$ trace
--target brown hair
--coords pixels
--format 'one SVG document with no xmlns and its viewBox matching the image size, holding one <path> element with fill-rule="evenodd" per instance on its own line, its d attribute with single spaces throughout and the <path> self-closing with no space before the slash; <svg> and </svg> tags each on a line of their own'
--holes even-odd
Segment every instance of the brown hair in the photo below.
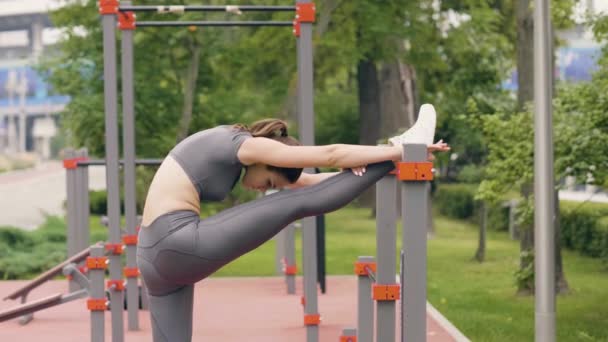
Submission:
<svg viewBox="0 0 608 342">
<path fill-rule="evenodd" d="M 289 146 L 297 146 L 301 145 L 299 141 L 288 135 L 288 126 L 285 121 L 278 119 L 263 119 L 253 123 L 250 127 L 242 124 L 237 124 L 233 126 L 238 129 L 249 132 L 254 137 L 263 137 L 275 140 Z M 291 183 L 295 183 L 300 176 L 303 170 L 302 168 L 292 168 L 278 167 L 267 164 L 267 168 L 271 171 L 277 172 L 286 178 Z"/>
</svg>

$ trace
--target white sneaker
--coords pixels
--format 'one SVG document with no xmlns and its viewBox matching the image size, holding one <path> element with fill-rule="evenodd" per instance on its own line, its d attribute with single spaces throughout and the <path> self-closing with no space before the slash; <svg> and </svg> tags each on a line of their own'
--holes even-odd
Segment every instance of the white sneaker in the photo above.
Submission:
<svg viewBox="0 0 608 342">
<path fill-rule="evenodd" d="M 407 131 L 400 135 L 390 138 L 389 141 L 392 145 L 401 145 L 406 143 L 425 144 L 428 146 L 433 144 L 436 124 L 436 113 L 432 104 L 423 104 L 420 109 L 417 121 Z"/>
</svg>

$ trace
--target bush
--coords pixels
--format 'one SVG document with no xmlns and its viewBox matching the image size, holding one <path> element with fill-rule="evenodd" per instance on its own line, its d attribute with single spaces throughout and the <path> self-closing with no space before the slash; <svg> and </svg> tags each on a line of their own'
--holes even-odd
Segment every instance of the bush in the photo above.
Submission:
<svg viewBox="0 0 608 342">
<path fill-rule="evenodd" d="M 457 181 L 462 183 L 475 184 L 481 182 L 482 178 L 482 168 L 477 165 L 471 164 L 463 166 L 456 177 Z"/>
<path fill-rule="evenodd" d="M 580 252 L 581 254 L 597 258 L 608 258 L 608 205 L 603 204 L 591 203 L 562 202 L 560 210 L 561 220 L 561 241 L 563 246 Z"/>
<path fill-rule="evenodd" d="M 93 215 L 107 215 L 107 192 L 104 190 L 100 190 L 96 191 L 89 191 L 89 201 L 90 213 Z M 121 189 L 120 198 L 120 208 L 121 212 L 124 212 L 124 197 L 123 192 Z"/>
<path fill-rule="evenodd" d="M 462 219 L 469 219 L 473 217 L 475 213 L 475 203 L 474 196 L 476 187 L 471 185 L 459 184 L 441 184 L 435 194 L 434 203 L 441 214 L 451 218 Z"/>
</svg>

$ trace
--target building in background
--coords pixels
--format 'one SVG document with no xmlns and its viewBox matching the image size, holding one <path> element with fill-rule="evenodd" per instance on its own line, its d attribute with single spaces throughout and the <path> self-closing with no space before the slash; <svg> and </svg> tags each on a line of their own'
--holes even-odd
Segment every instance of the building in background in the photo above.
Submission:
<svg viewBox="0 0 608 342">
<path fill-rule="evenodd" d="M 0 153 L 12 154 L 27 152 L 36 152 L 43 158 L 50 158 L 51 140 L 57 133 L 58 116 L 70 99 L 65 96 L 53 95 L 49 86 L 34 67 L 40 57 L 44 55 L 57 40 L 58 32 L 53 28 L 47 11 L 60 4 L 60 1 L 38 0 L 0 0 Z"/>
</svg>

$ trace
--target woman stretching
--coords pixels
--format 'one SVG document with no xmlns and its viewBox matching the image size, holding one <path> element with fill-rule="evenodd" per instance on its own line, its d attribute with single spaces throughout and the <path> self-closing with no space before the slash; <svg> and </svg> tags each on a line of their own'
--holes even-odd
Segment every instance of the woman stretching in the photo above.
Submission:
<svg viewBox="0 0 608 342">
<path fill-rule="evenodd" d="M 292 222 L 301 218 L 330 212 L 343 207 L 393 169 L 394 163 L 402 158 L 402 143 L 425 143 L 428 147 L 430 159 L 433 151 L 447 151 L 450 147 L 441 141 L 433 144 L 436 117 L 432 105 L 423 105 L 415 126 L 402 135 L 390 139 L 391 146 L 328 145 L 324 146 L 300 146 L 296 140 L 288 135 L 287 126 L 283 121 L 272 119 L 259 121 L 248 128 L 241 125 L 215 127 L 193 134 L 176 145 L 165 159 L 156 173 L 147 194 L 137 249 L 137 262 L 143 279 L 148 289 L 154 341 L 180 342 L 191 340 L 194 284 L 212 274 L 223 266 L 263 244 Z M 287 189 L 231 208 L 216 215 L 200 219 L 200 201 L 219 201 L 225 198 L 239 179 L 243 167 L 246 171 L 241 181 L 246 188 L 262 191 L 272 188 Z M 314 174 L 302 173 L 302 168 L 329 167 L 351 169 L 342 172 Z"/>
</svg>

